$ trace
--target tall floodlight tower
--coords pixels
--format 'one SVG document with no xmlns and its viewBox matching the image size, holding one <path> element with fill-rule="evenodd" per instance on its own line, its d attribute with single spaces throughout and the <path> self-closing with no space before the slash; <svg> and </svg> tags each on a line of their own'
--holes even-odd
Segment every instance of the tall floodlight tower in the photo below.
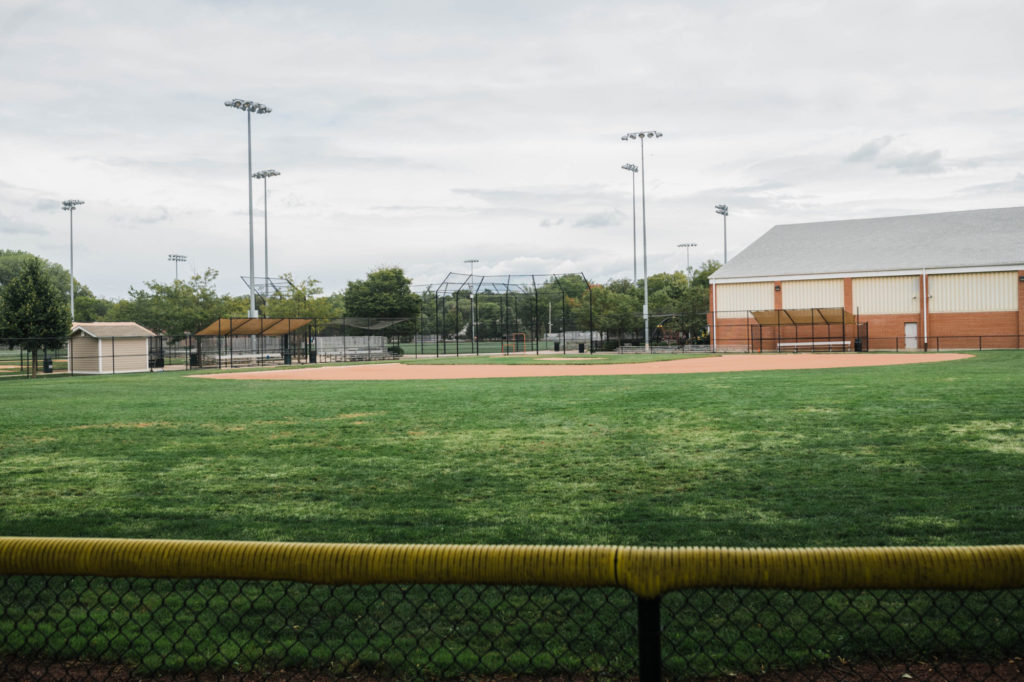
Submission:
<svg viewBox="0 0 1024 682">
<path fill-rule="evenodd" d="M 252 177 L 258 179 L 262 179 L 264 186 L 264 195 L 265 243 L 265 285 L 269 287 L 269 255 L 267 197 L 267 178 L 281 175 L 280 173 L 273 169 L 257 171 Z"/>
<path fill-rule="evenodd" d="M 644 301 L 643 312 L 645 343 L 645 352 L 650 353 L 649 312 L 648 289 L 646 224 L 645 183 L 645 171 L 644 142 L 645 138 L 659 138 L 663 136 L 659 131 L 644 131 L 624 134 L 621 138 L 623 141 L 636 139 L 640 139 L 641 153 L 641 172 L 642 206 L 643 246 Z"/>
<path fill-rule="evenodd" d="M 633 282 L 635 286 L 637 282 L 637 239 L 636 222 L 635 189 L 635 180 L 636 174 L 639 170 L 635 164 L 628 163 L 622 165 L 621 168 L 631 172 L 632 184 L 632 203 L 633 225 Z"/>
<path fill-rule="evenodd" d="M 174 262 L 175 266 L 175 282 L 177 282 L 179 278 L 178 275 L 178 264 L 187 260 L 187 256 L 180 254 L 168 254 L 168 260 Z"/>
<path fill-rule="evenodd" d="M 66 200 L 62 202 L 62 210 L 68 211 L 70 223 L 70 232 L 69 236 L 70 246 L 70 309 L 71 321 L 74 322 L 75 318 L 74 295 L 75 284 L 74 279 L 73 262 L 73 214 L 77 206 L 83 205 L 85 201 L 79 200 Z"/>
<path fill-rule="evenodd" d="M 686 271 L 689 272 L 690 270 L 690 248 L 698 245 L 695 243 L 681 243 L 676 246 L 686 249 Z"/>
<path fill-rule="evenodd" d="M 723 264 L 728 262 L 727 247 L 727 217 L 729 213 L 729 207 L 723 203 L 715 206 L 716 213 L 717 213 L 723 216 Z"/>
<path fill-rule="evenodd" d="M 249 224 L 249 247 L 250 275 L 249 279 L 250 295 L 249 317 L 253 318 L 257 316 L 255 304 L 255 293 L 254 284 L 255 280 L 254 259 L 253 212 L 252 187 L 251 117 L 251 113 L 267 114 L 272 111 L 269 107 L 257 102 L 239 99 L 225 100 L 225 106 L 242 110 L 247 113 L 248 166 Z"/>
</svg>

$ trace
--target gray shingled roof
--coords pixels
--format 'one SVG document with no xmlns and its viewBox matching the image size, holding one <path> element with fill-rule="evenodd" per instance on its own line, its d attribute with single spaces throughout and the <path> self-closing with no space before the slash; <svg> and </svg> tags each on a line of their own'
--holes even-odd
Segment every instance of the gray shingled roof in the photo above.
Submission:
<svg viewBox="0 0 1024 682">
<path fill-rule="evenodd" d="M 77 322 L 72 324 L 72 334 L 77 331 L 81 331 L 91 336 L 99 338 L 129 338 L 148 337 L 157 336 L 153 332 L 134 322 L 93 322 L 85 323 Z"/>
<path fill-rule="evenodd" d="M 1018 265 L 1024 263 L 1024 207 L 902 216 L 775 226 L 712 275 L 714 281 L 740 278 L 943 268 Z"/>
</svg>

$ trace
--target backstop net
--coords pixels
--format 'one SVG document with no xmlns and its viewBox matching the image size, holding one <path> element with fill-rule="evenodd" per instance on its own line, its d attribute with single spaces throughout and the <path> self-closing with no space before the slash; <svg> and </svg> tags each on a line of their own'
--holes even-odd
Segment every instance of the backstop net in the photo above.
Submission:
<svg viewBox="0 0 1024 682">
<path fill-rule="evenodd" d="M 418 287 L 422 302 L 414 351 L 421 354 L 539 353 L 544 350 L 566 352 L 593 351 L 604 336 L 594 330 L 591 284 L 582 273 L 530 275 L 477 275 L 452 272 L 440 283 Z"/>
</svg>

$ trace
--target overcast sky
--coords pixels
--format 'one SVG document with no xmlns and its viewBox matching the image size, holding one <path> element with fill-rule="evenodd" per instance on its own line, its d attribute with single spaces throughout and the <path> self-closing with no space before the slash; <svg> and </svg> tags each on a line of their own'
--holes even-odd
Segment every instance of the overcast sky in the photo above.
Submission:
<svg viewBox="0 0 1024 682">
<path fill-rule="evenodd" d="M 639 143 L 619 140 L 624 132 L 655 129 L 665 136 L 646 145 L 647 235 L 650 273 L 680 269 L 686 260 L 680 242 L 696 242 L 691 262 L 722 258 L 722 223 L 713 205 L 729 204 L 728 251 L 734 255 L 775 224 L 1024 205 L 1024 40 L 1024 4 L 1018 0 L 617 2 L 413 1 L 406 2 L 134 0 L 2 1 L 0 15 L 0 248 L 26 250 L 68 266 L 69 228 L 61 199 L 85 200 L 75 215 L 75 276 L 102 296 L 119 298 L 148 280 L 172 281 L 171 252 L 188 256 L 181 275 L 215 267 L 220 290 L 240 294 L 250 266 L 245 113 L 223 106 L 227 98 L 255 99 L 274 109 L 270 115 L 253 115 L 253 170 L 276 168 L 269 195 L 270 273 L 316 278 L 332 293 L 379 265 L 399 265 L 419 284 L 436 282 L 475 257 L 477 274 L 581 272 L 597 282 L 633 275 L 631 179 L 622 163 L 640 163 Z M 263 183 L 254 180 L 257 276 L 263 274 Z"/>
</svg>

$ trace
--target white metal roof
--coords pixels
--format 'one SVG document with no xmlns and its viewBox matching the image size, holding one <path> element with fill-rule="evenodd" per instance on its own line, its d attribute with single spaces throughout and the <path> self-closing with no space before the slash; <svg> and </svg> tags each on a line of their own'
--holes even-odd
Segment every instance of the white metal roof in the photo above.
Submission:
<svg viewBox="0 0 1024 682">
<path fill-rule="evenodd" d="M 1014 269 L 1024 264 L 1024 207 L 1015 207 L 917 215 L 784 225 L 775 226 L 712 275 L 712 281 L 806 275 L 811 277 L 826 274 L 908 271 L 948 268 L 990 268 L 1004 265 Z"/>
<path fill-rule="evenodd" d="M 157 334 L 134 322 L 91 322 L 85 323 L 77 322 L 72 325 L 71 334 L 79 332 L 95 338 L 124 338 L 153 337 Z"/>
</svg>

